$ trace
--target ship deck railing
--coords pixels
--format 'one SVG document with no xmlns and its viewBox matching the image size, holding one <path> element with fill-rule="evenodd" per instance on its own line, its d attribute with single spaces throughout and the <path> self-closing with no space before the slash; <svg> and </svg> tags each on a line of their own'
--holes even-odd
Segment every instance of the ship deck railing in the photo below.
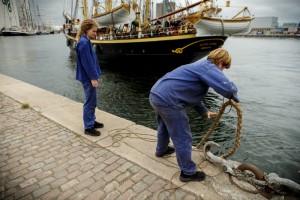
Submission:
<svg viewBox="0 0 300 200">
<path fill-rule="evenodd" d="M 100 34 L 97 38 L 97 40 L 113 40 L 132 39 L 150 38 L 161 37 L 173 36 L 188 35 L 195 35 L 196 33 L 195 29 L 188 29 L 186 30 L 178 30 L 164 31 L 156 33 L 151 32 L 143 33 L 140 34 L 137 32 L 133 34 L 129 32 L 111 34 Z"/>
</svg>

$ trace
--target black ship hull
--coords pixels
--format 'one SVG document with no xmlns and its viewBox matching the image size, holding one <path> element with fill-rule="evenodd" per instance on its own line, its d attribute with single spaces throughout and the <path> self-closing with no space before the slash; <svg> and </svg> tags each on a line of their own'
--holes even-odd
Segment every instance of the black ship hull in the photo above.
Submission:
<svg viewBox="0 0 300 200">
<path fill-rule="evenodd" d="M 101 63 L 111 68 L 116 68 L 126 70 L 132 69 L 145 71 L 150 70 L 169 71 L 181 65 L 196 61 L 208 55 L 213 50 L 222 46 L 227 38 L 227 36 L 205 36 L 183 35 L 178 36 L 173 36 L 136 39 L 112 40 L 92 40 L 95 49 L 100 62 Z M 73 37 L 66 35 L 67 45 L 74 50 L 77 42 Z"/>
<path fill-rule="evenodd" d="M 20 31 L 5 31 L 7 30 L 1 32 L 2 37 L 3 36 L 32 36 L 37 34 L 33 33 L 32 33 Z"/>
</svg>

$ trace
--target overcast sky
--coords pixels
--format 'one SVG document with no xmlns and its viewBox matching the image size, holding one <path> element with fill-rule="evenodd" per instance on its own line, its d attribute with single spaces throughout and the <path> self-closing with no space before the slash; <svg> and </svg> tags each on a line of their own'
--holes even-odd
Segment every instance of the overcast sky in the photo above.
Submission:
<svg viewBox="0 0 300 200">
<path fill-rule="evenodd" d="M 224 12 L 223 17 L 226 18 L 233 16 L 232 11 L 236 12 L 246 6 L 247 6 L 252 14 L 256 17 L 261 17 L 272 16 L 277 17 L 280 25 L 285 22 L 293 22 L 300 23 L 300 0 L 231 0 L 230 2 L 231 8 L 223 8 Z M 68 0 L 37 0 L 35 1 L 39 6 L 41 14 L 51 17 L 54 25 L 61 25 L 64 19 L 63 18 L 62 13 L 66 6 Z M 222 6 L 225 6 L 227 0 L 217 0 L 217 3 Z M 184 6 L 185 0 L 177 0 L 176 3 Z M 190 0 L 191 4 L 199 1 L 197 0 Z M 162 0 L 156 0 L 156 2 L 162 2 Z"/>
</svg>

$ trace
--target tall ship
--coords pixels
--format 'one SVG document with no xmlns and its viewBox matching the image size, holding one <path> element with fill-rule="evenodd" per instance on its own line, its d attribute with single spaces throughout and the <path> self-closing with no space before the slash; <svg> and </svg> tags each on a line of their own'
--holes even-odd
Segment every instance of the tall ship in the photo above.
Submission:
<svg viewBox="0 0 300 200">
<path fill-rule="evenodd" d="M 0 35 L 7 36 L 29 36 L 36 35 L 36 31 L 33 29 L 32 18 L 29 8 L 29 4 L 28 0 L 25 0 L 21 2 L 20 1 L 12 0 L 3 0 L 0 4 L 0 11 L 1 15 L 0 20 L 0 29 L 1 27 Z"/>
<path fill-rule="evenodd" d="M 64 27 L 67 44 L 72 50 L 75 50 L 77 42 L 76 35 L 80 25 L 80 20 L 78 16 L 77 10 L 81 2 L 83 5 L 83 13 L 84 19 L 91 18 L 95 20 L 99 25 L 97 33 L 97 39 L 91 41 L 95 49 L 100 62 L 104 63 L 108 66 L 127 69 L 132 68 L 144 70 L 150 69 L 167 71 L 182 65 L 201 59 L 207 55 L 213 50 L 222 46 L 228 37 L 227 33 L 215 34 L 206 33 L 198 35 L 198 31 L 195 27 L 196 23 L 191 20 L 186 20 L 191 18 L 183 18 L 182 12 L 194 7 L 203 3 L 203 0 L 176 10 L 170 11 L 162 16 L 151 19 L 151 0 L 139 1 L 141 5 L 134 1 L 108 1 L 104 4 L 94 2 L 92 8 L 88 8 L 86 0 L 76 0 L 74 8 L 70 15 L 65 9 L 63 14 L 65 18 L 65 22 Z M 171 18 L 174 21 L 167 26 L 164 22 Z M 91 10 L 90 14 L 87 10 Z"/>
</svg>

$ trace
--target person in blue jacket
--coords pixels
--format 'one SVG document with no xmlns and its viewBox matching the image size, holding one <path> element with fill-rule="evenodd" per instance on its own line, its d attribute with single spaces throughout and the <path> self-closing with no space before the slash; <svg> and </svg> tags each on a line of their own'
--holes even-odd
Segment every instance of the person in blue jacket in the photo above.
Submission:
<svg viewBox="0 0 300 200">
<path fill-rule="evenodd" d="M 209 87 L 213 88 L 215 91 L 224 97 L 239 102 L 237 95 L 237 88 L 234 83 L 229 80 L 223 73 L 223 69 L 229 69 L 231 64 L 231 58 L 228 52 L 222 48 L 218 48 L 210 53 L 206 59 L 202 59 L 193 63 L 188 64 L 181 66 L 166 74 L 155 83 L 151 89 L 149 99 L 151 105 L 156 112 L 157 130 L 157 143 L 155 156 L 160 157 L 173 153 L 175 150 L 178 164 L 181 170 L 179 179 L 183 182 L 194 181 L 201 181 L 205 179 L 205 173 L 201 171 L 196 171 L 196 165 L 191 158 L 192 150 L 192 137 L 187 114 L 184 108 L 193 107 L 200 115 L 210 117 L 217 117 L 217 113 L 209 111 L 204 105 L 203 100 L 208 91 Z M 173 143 L 174 148 L 169 145 L 170 137 Z"/>
<path fill-rule="evenodd" d="M 81 23 L 80 30 L 77 35 L 78 43 L 76 47 L 77 61 L 76 79 L 82 83 L 86 100 L 83 106 L 83 116 L 84 126 L 85 130 L 84 133 L 92 136 L 100 136 L 101 132 L 95 129 L 97 128 L 102 128 L 104 125 L 101 123 L 96 121 L 95 111 L 97 102 L 97 87 L 99 87 L 99 83 L 98 80 L 101 76 L 101 72 L 97 57 L 93 48 L 90 40 L 96 38 L 97 28 L 97 23 L 91 19 L 86 19 Z"/>
</svg>

